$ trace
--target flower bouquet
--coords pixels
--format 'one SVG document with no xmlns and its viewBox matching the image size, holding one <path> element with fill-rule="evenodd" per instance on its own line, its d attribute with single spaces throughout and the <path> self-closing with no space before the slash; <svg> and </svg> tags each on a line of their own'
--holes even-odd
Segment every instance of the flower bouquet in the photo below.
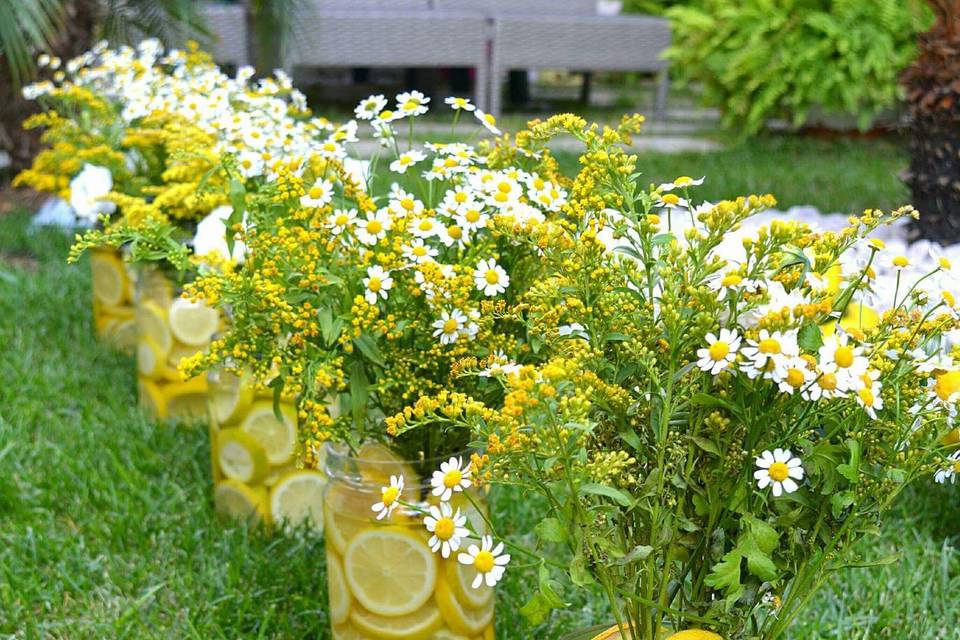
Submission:
<svg viewBox="0 0 960 640">
<path fill-rule="evenodd" d="M 514 302 L 523 312 L 530 342 L 541 344 L 546 363 L 493 372 L 481 362 L 460 361 L 455 375 L 502 388 L 501 395 L 482 387 L 477 398 L 456 394 L 426 396 L 386 421 L 399 438 L 439 424 L 466 429 L 467 438 L 485 443 L 472 468 L 475 480 L 513 486 L 542 499 L 542 517 L 535 528 L 542 549 L 510 548 L 511 556 L 530 559 L 540 570 L 539 588 L 522 611 L 535 622 L 563 604 L 559 580 L 606 594 L 616 627 L 595 637 L 702 639 L 779 639 L 833 572 L 894 560 L 861 557 L 857 542 L 876 533 L 881 516 L 913 479 L 955 474 L 955 461 L 946 457 L 939 439 L 954 427 L 960 391 L 958 353 L 945 337 L 958 327 L 955 267 L 943 258 L 932 271 L 917 274 L 870 235 L 878 227 L 915 213 L 908 207 L 889 214 L 868 210 L 839 232 L 821 232 L 787 220 L 752 228 L 752 218 L 774 202 L 769 195 L 693 205 L 697 181 L 685 176 L 669 184 L 642 186 L 632 157 L 607 151 L 603 140 L 589 137 L 579 124 L 559 118 L 534 128 L 531 139 L 563 130 L 586 142 L 581 172 L 563 210 L 571 222 L 565 237 L 542 247 L 546 275 Z M 486 544 L 458 558 L 494 581 L 502 571 L 502 556 Z M 890 291 L 874 287 L 880 265 L 901 270 Z"/>
</svg>

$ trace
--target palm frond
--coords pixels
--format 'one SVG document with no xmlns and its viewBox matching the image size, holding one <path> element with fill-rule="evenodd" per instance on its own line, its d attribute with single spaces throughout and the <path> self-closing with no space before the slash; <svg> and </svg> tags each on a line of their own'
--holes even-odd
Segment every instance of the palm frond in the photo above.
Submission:
<svg viewBox="0 0 960 640">
<path fill-rule="evenodd" d="M 52 40 L 63 23 L 63 7 L 60 0 L 0 0 L 0 56 L 5 58 L 13 81 L 18 85 L 30 77 L 35 69 L 34 58 L 37 53 L 47 50 Z"/>
<path fill-rule="evenodd" d="M 206 28 L 198 4 L 195 0 L 106 0 L 99 36 L 113 42 L 133 43 L 144 37 L 156 37 L 168 46 L 181 46 L 188 38 L 208 37 L 209 33 Z"/>
</svg>

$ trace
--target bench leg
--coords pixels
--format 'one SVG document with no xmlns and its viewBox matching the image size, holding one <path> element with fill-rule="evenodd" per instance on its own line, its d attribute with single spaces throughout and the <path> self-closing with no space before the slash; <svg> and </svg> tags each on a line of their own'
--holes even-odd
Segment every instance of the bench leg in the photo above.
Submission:
<svg viewBox="0 0 960 640">
<path fill-rule="evenodd" d="M 669 69 L 663 69 L 658 75 L 655 101 L 654 108 L 654 116 L 655 120 L 662 121 L 666 120 L 666 106 L 669 90 L 670 81 L 669 74 Z"/>
</svg>

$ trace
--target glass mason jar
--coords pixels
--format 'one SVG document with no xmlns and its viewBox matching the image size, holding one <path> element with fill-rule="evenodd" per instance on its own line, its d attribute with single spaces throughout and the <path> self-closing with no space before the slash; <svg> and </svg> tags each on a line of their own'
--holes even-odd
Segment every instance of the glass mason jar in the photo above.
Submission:
<svg viewBox="0 0 960 640">
<path fill-rule="evenodd" d="M 136 354 L 139 395 L 141 408 L 152 418 L 160 420 L 194 420 L 207 418 L 207 381 L 205 376 L 200 375 L 187 379 L 178 371 L 180 360 L 206 350 L 216 332 L 220 330 L 221 320 L 218 312 L 202 303 L 195 303 L 180 297 L 182 290 L 163 270 L 155 267 L 145 267 L 138 272 L 137 279 L 135 310 L 137 337 Z"/>
<path fill-rule="evenodd" d="M 90 256 L 92 291 L 92 306 L 94 326 L 98 338 L 120 349 L 132 353 L 136 345 L 137 336 L 134 310 L 135 282 L 134 272 L 128 265 L 121 250 L 110 247 L 102 247 L 91 250 Z"/>
<path fill-rule="evenodd" d="M 562 640 L 621 640 L 622 636 L 619 631 L 616 625 L 599 625 L 573 632 L 563 636 Z"/>
<path fill-rule="evenodd" d="M 299 440 L 297 412 L 292 398 L 284 397 L 275 412 L 272 389 L 257 383 L 251 373 L 236 374 L 225 370 L 213 370 L 208 376 L 209 419 L 215 506 L 219 514 L 226 519 L 238 519 L 297 528 L 305 526 L 319 535 L 323 530 L 323 497 L 327 476 L 319 470 L 298 470 L 296 466 L 296 448 Z"/>
<path fill-rule="evenodd" d="M 354 457 L 342 446 L 327 444 L 325 465 L 329 481 L 325 501 L 325 532 L 327 556 L 329 608 L 333 640 L 362 639 L 494 639 L 494 590 L 483 584 L 478 590 L 471 587 L 477 572 L 473 567 L 459 563 L 454 552 L 446 560 L 430 549 L 422 514 L 401 504 L 388 519 L 378 520 L 371 506 L 381 500 L 381 487 L 389 484 L 391 475 L 403 475 L 406 484 L 400 501 L 426 508 L 438 501 L 430 492 L 430 484 L 417 476 L 413 464 L 400 460 L 382 445 L 364 446 Z M 467 516 L 470 526 L 481 535 L 486 531 L 485 519 L 473 504 L 486 508 L 482 492 L 471 491 L 472 502 L 462 493 L 455 494 L 450 504 Z M 479 541 L 468 538 L 461 541 L 461 552 Z"/>
</svg>

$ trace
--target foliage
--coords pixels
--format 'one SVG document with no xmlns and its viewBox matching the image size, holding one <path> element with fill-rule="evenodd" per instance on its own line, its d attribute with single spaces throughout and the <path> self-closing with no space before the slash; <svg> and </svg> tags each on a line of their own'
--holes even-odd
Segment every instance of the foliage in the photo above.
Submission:
<svg viewBox="0 0 960 640">
<path fill-rule="evenodd" d="M 915 36 L 929 25 L 929 13 L 919 1 L 881 0 L 866 2 L 855 0 L 705 0 L 702 7 L 677 7 L 668 11 L 676 41 L 667 53 L 682 81 L 702 83 L 705 101 L 722 109 L 723 124 L 746 135 L 758 132 L 770 118 L 787 118 L 795 127 L 805 123 L 814 108 L 829 114 L 855 115 L 861 128 L 866 128 L 881 111 L 894 107 L 900 97 L 897 76 L 915 57 Z"/>
<path fill-rule="evenodd" d="M 914 213 L 909 207 L 887 214 L 869 210 L 840 232 L 814 232 L 804 224 L 778 220 L 755 231 L 743 230 L 753 215 L 774 203 L 768 195 L 691 207 L 697 182 L 686 177 L 647 190 L 636 180 L 634 160 L 566 128 L 585 142 L 581 177 L 591 188 L 574 189 L 566 211 L 581 213 L 570 238 L 544 248 L 550 274 L 520 300 L 531 340 L 541 340 L 548 362 L 497 375 L 504 388 L 503 403 L 493 406 L 462 398 L 422 397 L 412 408 L 387 419 L 390 430 L 402 433 L 439 420 L 467 428 L 485 448 L 479 477 L 545 497 L 547 506 L 535 531 L 543 546 L 540 585 L 524 612 L 536 620 L 561 603 L 555 578 L 563 575 L 572 585 L 598 584 L 608 596 L 618 620 L 636 638 L 657 638 L 662 625 L 675 629 L 707 626 L 727 638 L 779 639 L 831 574 L 843 568 L 868 565 L 849 556 L 856 542 L 877 532 L 877 523 L 899 493 L 917 477 L 953 478 L 958 454 L 947 455 L 940 438 L 954 431 L 960 391 L 960 371 L 946 334 L 960 326 L 956 305 L 956 267 L 942 258 L 930 272 L 917 272 L 870 237 L 874 229 Z M 892 290 L 879 286 L 875 272 L 890 265 L 899 270 Z M 465 378 L 482 374 L 483 364 L 465 362 L 459 370 Z"/>
</svg>

